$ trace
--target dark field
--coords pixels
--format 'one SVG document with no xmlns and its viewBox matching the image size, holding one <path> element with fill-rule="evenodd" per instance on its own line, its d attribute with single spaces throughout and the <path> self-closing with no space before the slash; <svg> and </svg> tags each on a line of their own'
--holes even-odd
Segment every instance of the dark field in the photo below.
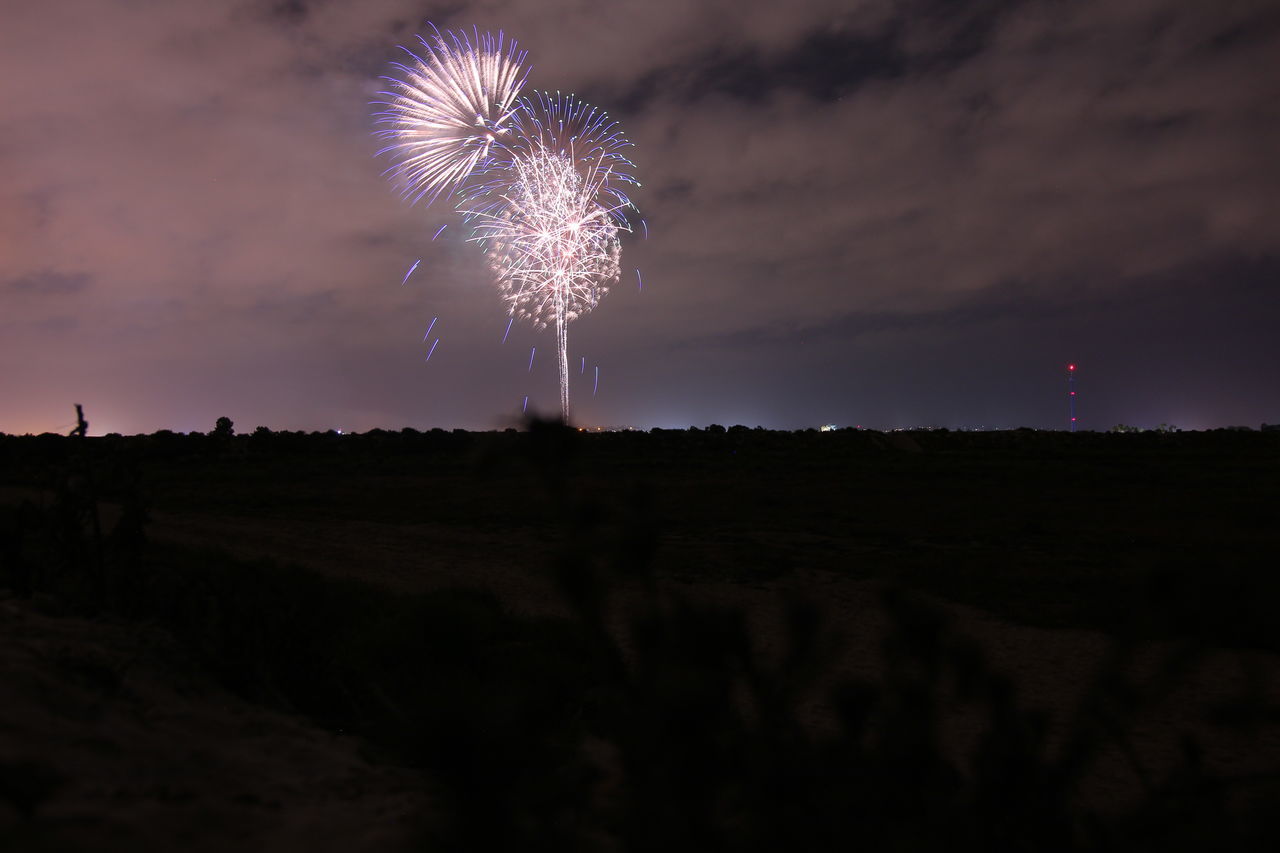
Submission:
<svg viewBox="0 0 1280 853">
<path fill-rule="evenodd" d="M 550 849 L 990 848 L 1033 849 L 1216 849 L 1273 841 L 1280 763 L 1279 579 L 1280 433 L 780 433 L 745 429 L 585 434 L 536 423 L 526 432 L 212 435 L 85 439 L 0 437 L 1 577 L 18 625 L 84 624 L 82 657 L 129 658 L 95 629 L 161 631 L 216 690 L 317 732 L 342 732 L 373 778 L 393 767 L 411 774 L 410 793 L 367 782 L 339 821 L 325 781 L 285 760 L 243 775 L 275 773 L 294 795 L 272 812 L 251 804 L 216 817 L 259 845 L 289 846 L 271 827 L 320 815 L 340 827 L 306 836 L 305 847 L 544 847 Z M 47 707 L 32 699 L 30 717 L 0 709 L 0 832 L 31 846 L 137 844 L 140 840 L 196 833 L 214 850 L 236 842 L 200 803 L 246 796 L 233 784 L 211 790 L 189 779 L 194 795 L 168 811 L 147 791 L 94 799 L 95 753 L 38 748 Z M 98 720 L 94 736 L 114 742 L 116 768 L 134 760 L 117 722 Z M 394 800 L 399 830 L 374 839 L 370 815 Z M 38 777 L 59 780 L 27 807 L 16 793 Z M 111 823 L 119 836 L 66 828 Z M 108 666 L 114 696 L 131 677 Z"/>
</svg>

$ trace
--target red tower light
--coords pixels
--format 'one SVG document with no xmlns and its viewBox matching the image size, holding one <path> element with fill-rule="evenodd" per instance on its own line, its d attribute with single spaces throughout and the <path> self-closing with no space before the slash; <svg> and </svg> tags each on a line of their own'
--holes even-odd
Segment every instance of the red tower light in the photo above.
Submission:
<svg viewBox="0 0 1280 853">
<path fill-rule="evenodd" d="M 1075 399 L 1076 395 L 1075 384 L 1075 377 L 1076 363 L 1069 363 L 1067 380 L 1069 409 L 1069 423 L 1071 432 L 1075 433 L 1077 420 L 1075 406 Z"/>
</svg>

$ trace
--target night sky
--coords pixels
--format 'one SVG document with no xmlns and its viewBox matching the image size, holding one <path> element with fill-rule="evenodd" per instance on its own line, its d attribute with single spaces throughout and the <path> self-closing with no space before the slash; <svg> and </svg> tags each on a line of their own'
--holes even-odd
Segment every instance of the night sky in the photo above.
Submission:
<svg viewBox="0 0 1280 853">
<path fill-rule="evenodd" d="M 1280 421 L 1280 3 L 1155 0 L 829 0 L 493 0 L 441 3 L 400 0 L 175 3 L 170 0 L 0 0 L 0 432 L 67 431 L 81 402 L 95 433 L 208 430 L 224 414 L 240 429 L 499 428 L 517 419 L 524 398 L 544 413 L 558 408 L 552 333 L 516 325 L 502 344 L 507 318 L 482 257 L 449 204 L 408 206 L 382 177 L 370 106 L 397 48 L 432 23 L 503 30 L 529 52 L 529 87 L 574 92 L 609 111 L 632 140 L 649 240 L 626 238 L 621 281 L 595 310 L 569 327 L 575 421 L 582 424 L 819 426 L 1066 427 L 1065 364 L 1078 363 L 1081 428 L 1171 423 L 1186 429 Z M 434 316 L 439 345 L 428 363 L 423 335 Z"/>
</svg>

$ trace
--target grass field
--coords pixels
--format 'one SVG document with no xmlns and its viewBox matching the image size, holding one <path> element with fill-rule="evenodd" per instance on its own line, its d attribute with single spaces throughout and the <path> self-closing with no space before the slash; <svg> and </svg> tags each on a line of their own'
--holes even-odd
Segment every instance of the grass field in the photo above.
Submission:
<svg viewBox="0 0 1280 853">
<path fill-rule="evenodd" d="M 170 630 L 209 672 L 244 697 L 363 737 L 378 760 L 420 768 L 441 798 L 433 839 L 570 849 L 768 848 L 799 839 L 821 849 L 855 836 L 871 848 L 936 844 L 959 833 L 975 843 L 1074 849 L 1129 842 L 1175 848 L 1272 832 L 1258 816 L 1276 804 L 1280 709 L 1276 506 L 1280 507 L 1280 437 L 1272 433 L 780 433 L 746 429 L 587 434 L 535 423 L 528 432 L 106 437 L 0 437 L 0 503 L 8 506 L 2 583 L 80 614 L 109 612 Z"/>
</svg>

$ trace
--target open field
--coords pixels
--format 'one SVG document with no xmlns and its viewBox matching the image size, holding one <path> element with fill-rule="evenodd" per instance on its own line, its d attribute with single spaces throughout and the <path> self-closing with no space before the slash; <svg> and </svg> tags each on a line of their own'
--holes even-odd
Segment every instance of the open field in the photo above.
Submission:
<svg viewBox="0 0 1280 853">
<path fill-rule="evenodd" d="M 824 762 L 859 745 L 868 767 L 885 760 L 893 726 L 874 713 L 853 741 L 850 696 L 869 689 L 880 714 L 912 707 L 913 755 L 958 785 L 969 808 L 1004 783 L 981 775 L 992 740 L 1026 730 L 1016 749 L 1065 815 L 1106 815 L 1122 838 L 1190 796 L 1177 779 L 1235 779 L 1215 820 L 1256 832 L 1247 815 L 1275 800 L 1280 751 L 1280 634 L 1276 628 L 1280 435 L 1235 432 L 1120 435 L 1040 433 L 778 433 L 750 430 L 583 434 L 537 425 L 532 432 L 110 437 L 105 439 L 0 438 L 0 504 L 13 516 L 8 583 L 92 605 L 95 595 L 162 625 L 205 651 L 206 665 L 244 695 L 306 714 L 324 727 L 348 723 L 388 754 L 466 789 L 460 770 L 424 745 L 389 741 L 370 723 L 384 711 L 271 674 L 245 675 L 246 659 L 269 660 L 319 619 L 353 620 L 353 671 L 377 661 L 369 690 L 388 690 L 388 705 L 435 714 L 461 687 L 421 695 L 398 684 L 422 650 L 421 677 L 455 679 L 426 659 L 444 644 L 515 644 L 525 675 L 499 665 L 472 700 L 546 710 L 523 678 L 545 675 L 583 730 L 548 722 L 527 737 L 577 745 L 538 760 L 587 766 L 594 781 L 568 784 L 590 813 L 566 839 L 641 838 L 635 812 L 661 813 L 651 824 L 735 839 L 740 812 L 669 813 L 658 792 L 672 780 L 644 779 L 635 755 L 700 767 L 707 789 L 748 804 L 752 797 L 713 773 L 705 739 L 733 732 L 718 749 L 748 753 L 794 741 L 808 786 L 836 772 Z M 70 582 L 68 551 L 48 544 L 58 508 L 73 507 L 82 563 L 94 553 L 90 505 L 102 532 L 94 583 Z M 387 664 L 369 634 L 381 608 L 398 631 L 424 614 L 458 630 L 403 640 L 411 660 Z M 293 599 L 297 631 L 257 627 Z M 845 820 L 825 805 L 814 837 L 827 837 Z M 226 624 L 242 608 L 237 630 L 208 627 L 209 598 Z M 679 732 L 659 722 L 688 701 Z M 315 653 L 342 656 L 349 645 L 335 639 Z M 678 674 L 721 689 L 705 696 Z"/>
</svg>

